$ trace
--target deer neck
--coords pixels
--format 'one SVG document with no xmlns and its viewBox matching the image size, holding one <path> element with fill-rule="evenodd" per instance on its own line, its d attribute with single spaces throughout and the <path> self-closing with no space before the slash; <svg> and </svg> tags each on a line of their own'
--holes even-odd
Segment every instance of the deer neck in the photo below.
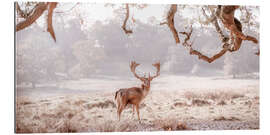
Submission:
<svg viewBox="0 0 270 135">
<path fill-rule="evenodd" d="M 142 85 L 143 95 L 145 96 L 149 93 L 150 89 L 150 85 L 148 86 L 144 85 L 143 83 Z"/>
</svg>

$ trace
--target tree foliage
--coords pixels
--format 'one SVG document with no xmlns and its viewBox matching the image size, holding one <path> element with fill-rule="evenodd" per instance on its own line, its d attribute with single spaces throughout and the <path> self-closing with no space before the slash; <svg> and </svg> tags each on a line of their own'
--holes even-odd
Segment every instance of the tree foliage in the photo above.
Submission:
<svg viewBox="0 0 270 135">
<path fill-rule="evenodd" d="M 45 81 L 56 80 L 57 78 L 55 73 L 60 71 L 61 73 L 61 68 L 62 66 L 58 64 L 61 63 L 63 57 L 61 56 L 59 48 L 55 47 L 52 47 L 48 41 L 41 36 L 37 36 L 36 34 L 34 40 L 32 37 L 34 33 L 31 34 L 31 35 L 26 38 L 22 41 L 20 41 L 20 44 L 17 44 L 16 51 L 16 62 L 17 68 L 16 72 L 17 76 L 17 83 L 19 84 L 24 82 L 28 83 L 32 83 L 32 87 L 35 87 L 37 83 L 43 82 Z"/>
</svg>

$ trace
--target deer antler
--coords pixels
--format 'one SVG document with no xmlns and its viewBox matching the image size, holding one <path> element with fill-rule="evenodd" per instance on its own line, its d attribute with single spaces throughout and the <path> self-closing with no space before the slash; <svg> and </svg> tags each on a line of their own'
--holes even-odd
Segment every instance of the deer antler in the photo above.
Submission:
<svg viewBox="0 0 270 135">
<path fill-rule="evenodd" d="M 151 76 L 150 79 L 151 80 L 152 80 L 160 75 L 160 62 L 156 62 L 158 63 L 152 64 L 152 65 L 157 68 L 156 75 L 155 76 Z"/>
<path fill-rule="evenodd" d="M 137 66 L 141 65 L 139 64 L 134 61 L 132 61 L 130 67 L 131 71 L 134 75 L 135 77 L 142 81 L 146 80 L 142 77 L 139 77 L 136 73 L 135 71 Z"/>
</svg>

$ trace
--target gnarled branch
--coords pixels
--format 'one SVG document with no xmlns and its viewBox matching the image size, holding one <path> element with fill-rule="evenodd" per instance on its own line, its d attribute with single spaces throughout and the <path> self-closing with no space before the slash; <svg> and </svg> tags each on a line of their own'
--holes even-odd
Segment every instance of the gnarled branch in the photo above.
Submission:
<svg viewBox="0 0 270 135">
<path fill-rule="evenodd" d="M 247 35 L 248 36 L 244 35 L 241 31 L 240 32 L 235 21 L 236 19 L 239 22 L 234 16 L 234 13 L 237 8 L 239 8 L 239 6 L 221 6 L 221 11 L 219 16 L 221 20 L 225 27 L 231 31 L 231 34 L 233 34 L 239 38 L 243 39 L 241 40 L 246 40 L 251 41 L 257 44 L 258 42 L 258 40 L 254 37 Z"/>
<path fill-rule="evenodd" d="M 190 39 L 190 37 L 192 33 L 192 28 L 191 28 L 190 32 L 180 32 L 181 34 L 186 35 L 186 37 L 183 43 L 181 44 L 184 46 L 188 48 L 189 50 L 190 55 L 197 55 L 199 59 L 201 59 L 208 62 L 209 63 L 210 63 L 214 61 L 222 56 L 228 51 L 228 46 L 230 46 L 226 43 L 224 43 L 223 48 L 222 50 L 215 54 L 211 57 L 209 57 L 196 50 L 192 48 L 192 43 L 188 43 L 188 42 Z"/>
<path fill-rule="evenodd" d="M 48 13 L 47 24 L 47 30 L 50 34 L 56 43 L 56 39 L 54 31 L 52 24 L 52 19 L 53 11 L 56 7 L 57 6 L 57 2 L 50 2 L 49 5 Z"/>
<path fill-rule="evenodd" d="M 179 38 L 178 33 L 174 25 L 174 18 L 175 14 L 177 11 L 177 6 L 176 4 L 172 4 L 169 11 L 168 10 L 167 18 L 167 22 L 165 23 L 160 23 L 163 24 L 167 24 L 171 31 L 173 35 L 176 42 L 176 43 L 180 43 L 180 39 Z"/>
<path fill-rule="evenodd" d="M 21 30 L 29 26 L 35 22 L 43 13 L 47 8 L 48 3 L 40 2 L 36 7 L 34 12 L 33 13 L 33 14 L 28 17 L 23 21 L 17 24 L 16 27 L 16 32 Z"/>
<path fill-rule="evenodd" d="M 208 21 L 209 19 L 209 23 L 212 23 L 214 26 L 219 35 L 220 38 L 223 43 L 227 42 L 229 39 L 229 38 L 224 35 L 218 23 L 216 14 L 219 14 L 220 10 L 220 8 L 217 9 L 216 13 L 212 12 L 210 17 L 206 15 L 205 11 L 202 7 L 203 14 Z"/>
<path fill-rule="evenodd" d="M 15 2 L 16 10 L 19 16 L 20 14 L 20 17 L 25 18 L 27 17 L 23 11 L 21 9 L 18 3 L 19 2 Z"/>
<path fill-rule="evenodd" d="M 72 11 L 76 6 L 80 4 L 78 1 L 74 6 L 67 10 L 63 11 L 56 11 L 53 13 L 64 13 Z"/>
<path fill-rule="evenodd" d="M 201 59 L 208 62 L 209 63 L 213 62 L 214 61 L 224 55 L 228 50 L 229 49 L 224 48 L 219 52 L 211 57 L 209 57 L 205 55 L 204 55 L 198 51 L 191 48 L 190 49 L 190 54 L 193 55 L 197 55 L 199 59 Z"/>
<path fill-rule="evenodd" d="M 189 46 L 193 45 L 187 42 L 190 40 L 191 35 L 193 31 L 192 25 L 191 24 L 190 32 L 178 32 L 184 35 L 186 35 L 186 37 L 183 43 L 181 43 L 185 46 Z"/>
<path fill-rule="evenodd" d="M 127 20 L 129 19 L 129 7 L 127 3 L 126 5 L 126 16 L 123 23 L 122 28 L 126 34 L 130 34 L 133 33 L 132 30 L 128 30 L 126 27 Z"/>
<path fill-rule="evenodd" d="M 193 31 L 191 25 L 191 29 L 190 32 L 179 32 L 182 34 L 187 36 L 182 44 L 182 45 L 188 48 L 189 50 L 190 55 L 197 55 L 199 59 L 203 60 L 209 63 L 211 63 L 225 54 L 229 49 L 229 44 L 227 43 L 228 41 L 228 37 L 224 36 L 223 32 L 222 32 L 220 27 L 217 21 L 217 18 L 213 16 L 215 14 L 212 14 L 211 17 L 211 21 L 214 25 L 216 30 L 219 34 L 219 38 L 220 36 L 222 43 L 223 41 L 223 49 L 222 49 L 217 53 L 215 54 L 211 57 L 209 57 L 196 50 L 192 48 L 192 43 L 188 43 L 188 41 L 189 41 Z M 208 18 L 209 18 L 205 13 L 204 15 Z"/>
</svg>

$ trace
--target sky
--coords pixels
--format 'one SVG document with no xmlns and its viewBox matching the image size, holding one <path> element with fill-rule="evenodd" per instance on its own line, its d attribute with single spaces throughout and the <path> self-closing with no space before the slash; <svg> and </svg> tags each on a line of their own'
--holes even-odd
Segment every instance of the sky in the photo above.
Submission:
<svg viewBox="0 0 270 135">
<path fill-rule="evenodd" d="M 104 6 L 104 4 L 90 3 L 81 3 L 75 7 L 76 3 L 62 3 L 54 10 L 59 11 L 68 11 L 71 9 L 73 14 L 79 14 L 83 17 L 85 22 L 89 23 L 90 25 L 99 20 L 100 21 L 105 21 L 114 18 L 117 14 L 113 11 L 118 8 L 123 5 L 117 4 L 112 7 L 113 6 Z M 164 10 L 166 5 L 160 5 L 152 4 L 141 10 L 130 6 L 130 18 L 132 17 L 137 20 L 139 19 L 139 20 L 143 22 L 147 22 L 148 18 L 153 16 L 160 21 L 163 20 Z M 125 16 L 125 10 L 121 10 L 123 11 L 123 16 Z"/>
</svg>

